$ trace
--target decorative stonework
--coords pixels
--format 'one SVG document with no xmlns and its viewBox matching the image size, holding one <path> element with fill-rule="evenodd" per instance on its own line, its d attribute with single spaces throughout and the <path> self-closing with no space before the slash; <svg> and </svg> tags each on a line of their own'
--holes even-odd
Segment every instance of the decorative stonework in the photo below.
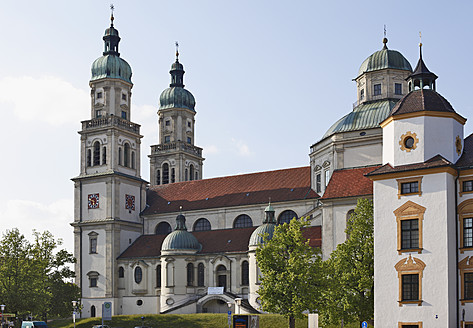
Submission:
<svg viewBox="0 0 473 328">
<path fill-rule="evenodd" d="M 402 306 L 404 304 L 416 304 L 421 307 L 422 303 L 422 283 L 423 271 L 426 266 L 424 262 L 417 258 L 412 258 L 409 253 L 409 257 L 401 260 L 395 265 L 395 269 L 396 269 L 398 273 L 399 287 L 399 306 Z M 402 281 L 402 276 L 409 274 L 418 274 L 418 295 L 417 300 L 403 300 L 402 294 L 403 290 Z"/>
<path fill-rule="evenodd" d="M 455 145 L 456 151 L 458 155 L 461 155 L 462 149 L 462 142 L 460 137 L 458 136 L 457 136 L 455 141 Z"/>
<path fill-rule="evenodd" d="M 410 131 L 409 131 L 404 134 L 401 137 L 399 142 L 401 150 L 408 152 L 412 150 L 416 149 L 417 145 L 419 141 L 416 134 Z"/>
<path fill-rule="evenodd" d="M 416 252 L 420 254 L 423 249 L 423 218 L 426 208 L 411 201 L 408 201 L 393 212 L 396 216 L 397 228 L 397 249 L 399 255 L 406 252 Z M 402 249 L 402 236 L 401 225 L 403 220 L 411 220 L 416 218 L 418 221 L 418 248 L 414 249 Z"/>
<path fill-rule="evenodd" d="M 473 300 L 469 299 L 465 300 L 465 287 L 464 280 L 465 273 L 472 273 L 473 271 L 473 257 L 467 256 L 457 264 L 460 271 L 461 283 L 461 299 L 460 299 L 462 306 L 466 303 L 472 303 L 473 301 Z"/>
</svg>

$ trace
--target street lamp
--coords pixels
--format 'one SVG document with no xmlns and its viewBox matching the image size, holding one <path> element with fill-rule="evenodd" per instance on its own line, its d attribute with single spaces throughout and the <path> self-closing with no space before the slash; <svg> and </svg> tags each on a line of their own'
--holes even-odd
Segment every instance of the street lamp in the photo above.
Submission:
<svg viewBox="0 0 473 328">
<path fill-rule="evenodd" d="M 231 308 L 233 303 L 231 302 L 227 302 L 228 308 L 229 308 L 228 315 L 228 324 L 229 328 L 231 328 Z"/>
<path fill-rule="evenodd" d="M 238 313 L 235 314 L 240 314 L 240 309 L 242 301 L 242 298 L 235 298 L 235 303 L 238 307 Z M 236 308 L 235 311 L 236 312 L 237 312 Z"/>
<path fill-rule="evenodd" d="M 2 328 L 3 328 L 4 324 L 4 313 L 5 305 L 1 304 L 3 305 L 0 305 L 2 318 L 1 325 Z"/>
<path fill-rule="evenodd" d="M 72 302 L 73 308 L 73 318 L 74 328 L 76 328 L 76 309 L 77 301 L 73 300 Z"/>
</svg>

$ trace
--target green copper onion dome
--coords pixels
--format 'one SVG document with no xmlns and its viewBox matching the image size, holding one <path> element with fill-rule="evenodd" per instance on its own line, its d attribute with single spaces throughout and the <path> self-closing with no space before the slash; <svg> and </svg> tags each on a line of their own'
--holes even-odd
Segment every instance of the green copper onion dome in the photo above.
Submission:
<svg viewBox="0 0 473 328">
<path fill-rule="evenodd" d="M 387 38 L 384 38 L 383 41 L 384 45 L 382 49 L 374 53 L 370 56 L 362 63 L 358 73 L 358 76 L 362 75 L 363 73 L 385 69 L 395 69 L 404 70 L 412 72 L 412 68 L 410 64 L 406 58 L 399 52 L 395 50 L 391 50 L 387 48 Z"/>
<path fill-rule="evenodd" d="M 92 74 L 91 81 L 93 81 L 105 78 L 111 78 L 120 79 L 131 84 L 132 69 L 128 63 L 120 57 L 120 53 L 118 52 L 118 48 L 120 40 L 118 30 L 114 28 L 113 23 L 114 18 L 112 14 L 111 19 L 111 26 L 106 29 L 103 37 L 104 43 L 104 49 L 103 56 L 98 58 L 93 62 L 91 70 Z"/>
<path fill-rule="evenodd" d="M 183 76 L 185 72 L 183 66 L 178 59 L 179 54 L 176 50 L 176 61 L 172 64 L 170 72 L 171 76 L 171 82 L 170 87 L 166 89 L 161 93 L 160 98 L 160 105 L 159 109 L 183 108 L 191 110 L 195 112 L 195 99 L 191 92 L 185 89 L 184 88 L 183 80 Z"/>
<path fill-rule="evenodd" d="M 255 229 L 251 235 L 249 243 L 249 247 L 254 246 L 258 246 L 263 243 L 263 236 L 268 235 L 268 238 L 271 239 L 274 233 L 276 227 L 275 216 L 275 211 L 270 202 L 265 211 L 265 218 L 262 225 Z"/>
<path fill-rule="evenodd" d="M 176 227 L 174 231 L 167 235 L 163 242 L 161 249 L 163 251 L 195 251 L 197 252 L 201 250 L 201 246 L 195 236 L 188 232 L 186 227 L 184 214 L 179 214 L 176 219 Z"/>
</svg>

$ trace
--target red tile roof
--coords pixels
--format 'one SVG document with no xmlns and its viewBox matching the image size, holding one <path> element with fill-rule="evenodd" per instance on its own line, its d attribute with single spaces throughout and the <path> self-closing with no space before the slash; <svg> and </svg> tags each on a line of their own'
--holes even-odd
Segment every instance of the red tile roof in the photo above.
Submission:
<svg viewBox="0 0 473 328">
<path fill-rule="evenodd" d="M 315 199 L 319 197 L 311 188 L 310 175 L 310 167 L 301 167 L 280 170 L 255 173 L 176 183 L 150 187 L 147 194 L 147 202 L 149 206 L 143 211 L 143 215 L 152 215 L 158 213 L 178 212 L 180 205 L 185 211 L 233 206 L 241 206 L 253 204 L 266 204 L 270 198 L 274 202 L 308 199 Z"/>
<path fill-rule="evenodd" d="M 453 166 L 453 164 L 440 155 L 436 155 L 430 159 L 425 162 L 416 163 L 396 166 L 394 167 L 388 163 L 367 174 L 367 176 L 373 176 L 385 174 L 396 173 L 417 170 L 434 168 L 441 167 L 449 166 Z"/>
<path fill-rule="evenodd" d="M 212 230 L 208 231 L 191 232 L 198 240 L 202 246 L 202 250 L 197 254 L 215 254 L 243 252 L 244 253 L 248 251 L 249 240 L 253 231 L 258 227 L 251 227 L 248 228 Z M 155 258 L 160 256 L 161 246 L 166 236 L 164 235 L 142 235 L 127 249 L 119 256 L 120 259 L 135 258 Z M 307 227 L 303 231 L 303 236 L 309 240 L 309 245 L 313 247 L 321 247 L 322 240 L 320 226 Z"/>
<path fill-rule="evenodd" d="M 335 170 L 332 174 L 331 178 L 323 196 L 321 199 L 323 200 L 337 198 L 352 197 L 356 197 L 368 195 L 373 195 L 373 182 L 364 175 L 371 172 L 380 167 L 381 166 L 371 166 L 367 167 Z"/>
</svg>

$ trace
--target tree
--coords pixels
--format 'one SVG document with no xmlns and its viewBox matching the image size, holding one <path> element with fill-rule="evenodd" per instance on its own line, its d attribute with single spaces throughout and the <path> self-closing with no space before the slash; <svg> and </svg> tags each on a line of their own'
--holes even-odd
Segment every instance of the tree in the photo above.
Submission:
<svg viewBox="0 0 473 328">
<path fill-rule="evenodd" d="M 302 229 L 309 224 L 305 219 L 292 219 L 290 223 L 277 226 L 271 239 L 264 235 L 263 243 L 256 249 L 256 260 L 261 272 L 261 283 L 258 293 L 261 299 L 261 304 L 264 311 L 281 314 L 287 319 L 291 328 L 295 327 L 295 319 L 303 316 L 303 311 L 310 310 L 315 310 L 320 288 L 322 259 L 321 261 L 320 249 L 309 246 L 309 242 L 302 236 Z"/>
<path fill-rule="evenodd" d="M 359 322 L 373 318 L 374 308 L 374 249 L 373 226 L 373 205 L 371 201 L 366 199 L 359 199 L 354 212 L 348 220 L 346 230 L 347 238 L 344 243 L 339 244 L 325 263 L 326 282 L 327 287 L 324 291 L 324 301 L 321 310 L 323 321 L 328 324 Z"/>
<path fill-rule="evenodd" d="M 56 250 L 63 243 L 59 240 L 55 240 L 52 234 L 46 231 L 42 233 L 33 231 L 34 241 L 29 243 L 17 228 L 5 233 L 0 241 L 0 300 L 7 305 L 8 312 L 16 313 L 20 318 L 30 314 L 45 319 L 49 316 L 68 316 L 72 311 L 72 300 L 77 300 L 80 296 L 79 288 L 75 285 L 68 281 L 75 275 L 68 266 L 75 262 L 73 255 L 64 250 Z"/>
</svg>

